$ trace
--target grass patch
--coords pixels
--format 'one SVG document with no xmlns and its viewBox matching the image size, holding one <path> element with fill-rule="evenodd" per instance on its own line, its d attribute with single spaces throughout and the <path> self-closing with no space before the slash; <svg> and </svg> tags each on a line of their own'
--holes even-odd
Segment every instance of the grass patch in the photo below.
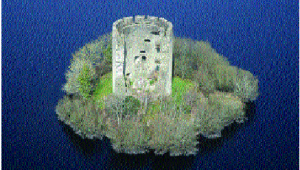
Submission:
<svg viewBox="0 0 300 170">
<path fill-rule="evenodd" d="M 154 80 L 150 80 L 150 85 L 154 84 Z"/>
<path fill-rule="evenodd" d="M 180 105 L 182 102 L 184 94 L 189 90 L 195 87 L 191 80 L 187 79 L 182 79 L 178 77 L 174 77 L 173 79 L 172 86 L 172 95 L 171 95 L 174 100 L 176 104 L 176 105 Z M 97 87 L 94 93 L 94 99 L 99 102 L 100 108 L 101 109 L 105 108 L 104 107 L 103 101 L 104 97 L 112 93 L 112 72 L 111 72 L 107 74 L 106 74 L 103 76 L 102 76 L 97 85 Z M 154 102 L 152 105 L 151 103 L 153 111 L 158 111 L 159 106 L 157 105 L 159 104 L 158 102 Z"/>
<path fill-rule="evenodd" d="M 112 72 L 109 73 L 104 75 L 100 78 L 96 89 L 94 93 L 94 98 L 97 102 L 98 101 L 100 109 L 103 109 L 104 107 L 104 103 L 103 101 L 104 97 L 112 93 Z"/>
<path fill-rule="evenodd" d="M 182 79 L 178 77 L 174 77 L 173 79 L 172 86 L 172 97 L 177 105 L 180 105 L 182 102 L 184 94 L 189 90 L 195 87 L 191 80 L 187 79 Z"/>
</svg>

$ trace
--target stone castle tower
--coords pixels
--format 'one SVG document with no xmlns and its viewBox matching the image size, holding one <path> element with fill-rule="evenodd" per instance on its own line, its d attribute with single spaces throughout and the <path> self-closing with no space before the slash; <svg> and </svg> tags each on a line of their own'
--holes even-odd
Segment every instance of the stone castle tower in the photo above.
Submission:
<svg viewBox="0 0 300 170">
<path fill-rule="evenodd" d="M 113 65 L 113 93 L 126 96 L 131 95 L 140 98 L 142 94 L 146 93 L 156 97 L 159 95 L 170 95 L 172 90 L 172 59 L 173 37 L 173 28 L 172 24 L 163 18 L 148 16 L 139 16 L 132 17 L 128 17 L 118 20 L 113 24 L 112 37 Z"/>
</svg>

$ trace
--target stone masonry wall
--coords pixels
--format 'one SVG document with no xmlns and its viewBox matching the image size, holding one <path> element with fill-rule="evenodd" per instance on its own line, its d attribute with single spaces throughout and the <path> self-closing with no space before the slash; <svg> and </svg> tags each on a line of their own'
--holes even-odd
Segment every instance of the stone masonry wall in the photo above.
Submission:
<svg viewBox="0 0 300 170">
<path fill-rule="evenodd" d="M 113 59 L 113 93 L 120 95 L 130 95 L 135 96 L 138 98 L 142 98 L 142 94 L 147 93 L 155 97 L 159 95 L 171 95 L 172 77 L 172 63 L 173 33 L 172 24 L 163 18 L 148 16 L 139 16 L 125 18 L 117 20 L 113 25 L 112 43 Z"/>
</svg>

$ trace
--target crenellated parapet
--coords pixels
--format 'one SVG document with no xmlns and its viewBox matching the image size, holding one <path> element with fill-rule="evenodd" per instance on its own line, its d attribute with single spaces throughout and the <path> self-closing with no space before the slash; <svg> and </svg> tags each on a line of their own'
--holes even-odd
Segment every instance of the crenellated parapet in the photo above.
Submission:
<svg viewBox="0 0 300 170">
<path fill-rule="evenodd" d="M 129 27 L 134 27 L 137 25 L 149 25 L 156 27 L 156 30 L 161 30 L 168 34 L 172 33 L 172 23 L 163 18 L 160 18 L 152 16 L 137 15 L 135 18 L 131 17 L 126 17 L 122 19 L 117 20 L 113 25 L 113 30 L 117 31 L 119 35 L 120 34 L 124 34 L 124 30 Z M 154 29 L 153 31 L 155 31 Z"/>
</svg>

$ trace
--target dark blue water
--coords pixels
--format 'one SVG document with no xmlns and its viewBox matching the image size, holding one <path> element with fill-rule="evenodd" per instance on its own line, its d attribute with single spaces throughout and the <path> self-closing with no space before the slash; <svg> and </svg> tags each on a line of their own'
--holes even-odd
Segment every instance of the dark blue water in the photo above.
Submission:
<svg viewBox="0 0 300 170">
<path fill-rule="evenodd" d="M 298 0 L 267 0 L 263 1 L 253 0 L 243 0 L 221 1 L 217 0 L 187 1 L 171 1 L 149 0 L 142 2 L 133 0 L 128 2 L 116 1 L 77 0 L 73 1 L 35 0 L 3 0 L 2 6 L 2 169 L 118 169 L 122 168 L 137 169 L 297 169 L 299 162 L 299 51 L 299 27 Z M 232 64 L 252 72 L 259 79 L 260 95 L 256 101 L 251 104 L 252 115 L 248 122 L 240 126 L 228 128 L 224 133 L 226 137 L 216 140 L 199 139 L 203 143 L 198 147 L 202 150 L 196 156 L 184 157 L 155 156 L 153 153 L 136 156 L 114 153 L 108 139 L 100 140 L 83 140 L 77 136 L 67 127 L 57 120 L 54 109 L 59 99 L 63 97 L 62 86 L 65 82 L 64 74 L 70 64 L 71 54 L 79 48 L 103 34 L 111 31 L 113 22 L 121 18 L 138 14 L 162 17 L 173 23 L 175 36 L 177 36 L 209 41 L 218 52 L 228 58 Z"/>
</svg>

